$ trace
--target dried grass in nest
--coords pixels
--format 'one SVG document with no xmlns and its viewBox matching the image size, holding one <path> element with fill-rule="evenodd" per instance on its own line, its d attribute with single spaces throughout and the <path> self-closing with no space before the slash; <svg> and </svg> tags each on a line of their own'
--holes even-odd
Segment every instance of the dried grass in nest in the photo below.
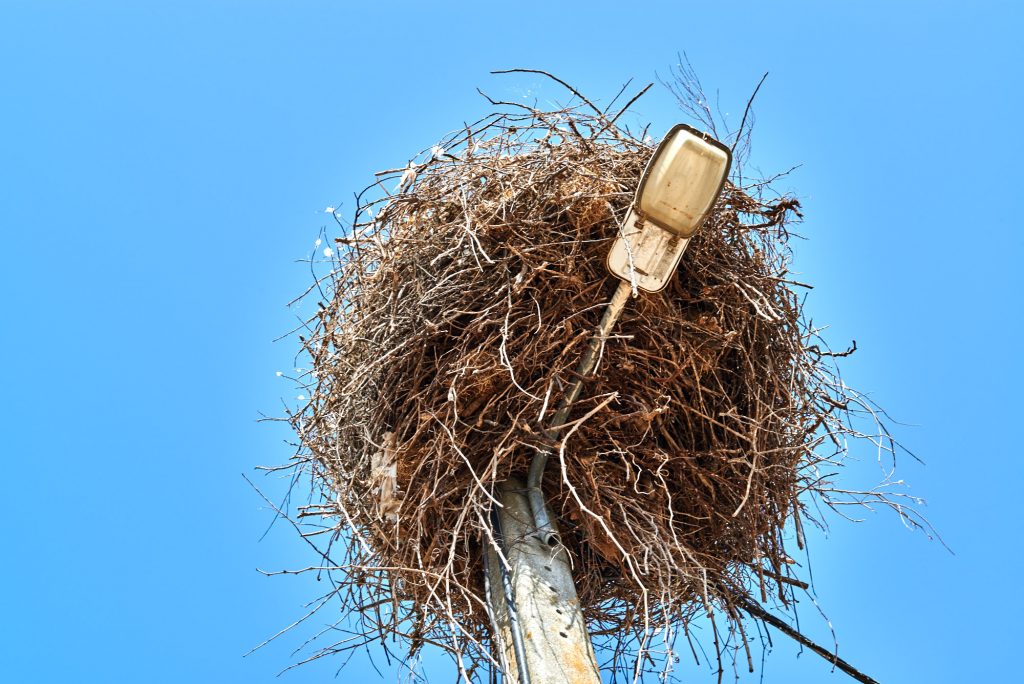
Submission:
<svg viewBox="0 0 1024 684">
<path fill-rule="evenodd" d="M 665 291 L 632 298 L 558 444 L 542 437 L 617 281 L 606 271 L 605 257 L 653 147 L 585 105 L 552 113 L 517 107 L 494 115 L 442 141 L 423 163 L 383 173 L 361 198 L 347 236 L 340 239 L 321 307 L 303 340 L 312 362 L 309 405 L 291 418 L 302 444 L 296 463 L 309 471 L 322 499 L 301 514 L 321 521 L 332 542 L 324 552 L 324 569 L 342 571 L 334 577 L 345 610 L 358 617 L 351 638 L 325 648 L 318 656 L 397 634 L 408 653 L 430 643 L 455 653 L 463 677 L 478 677 L 475 667 L 492 662 L 480 558 L 495 484 L 526 473 L 536 448 L 552 449 L 544 493 L 557 515 L 590 631 L 614 653 L 612 666 L 640 672 L 653 630 L 684 631 L 695 614 L 716 614 L 714 645 L 719 657 L 748 646 L 744 621 L 766 599 L 787 607 L 803 582 L 791 574 L 791 533 L 799 546 L 810 500 L 834 505 L 837 493 L 818 467 L 844 454 L 849 410 L 865 403 L 837 380 L 831 358 L 802 315 L 798 285 L 787 278 L 787 222 L 800 215 L 792 197 L 767 198 L 764 183 L 728 186 Z"/>
</svg>

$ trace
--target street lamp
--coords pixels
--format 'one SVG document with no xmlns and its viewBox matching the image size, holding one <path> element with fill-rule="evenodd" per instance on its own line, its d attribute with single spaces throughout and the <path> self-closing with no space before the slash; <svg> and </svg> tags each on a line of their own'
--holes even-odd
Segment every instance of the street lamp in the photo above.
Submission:
<svg viewBox="0 0 1024 684">
<path fill-rule="evenodd" d="M 622 280 L 605 310 L 596 335 L 592 338 L 576 370 L 576 378 L 564 396 L 545 435 L 552 441 L 557 441 L 573 404 L 580 394 L 584 380 L 591 374 L 605 340 L 621 313 L 630 294 L 638 289 L 653 293 L 662 290 L 675 271 L 692 235 L 700 228 L 720 195 L 731 165 L 731 150 L 719 141 L 684 124 L 678 124 L 672 128 L 656 149 L 641 178 L 634 200 L 606 260 L 610 271 Z M 541 483 L 548 453 L 539 449 L 532 460 L 527 485 L 527 491 L 539 535 L 547 544 L 556 544 L 557 536 L 549 517 L 541 489 Z"/>
<path fill-rule="evenodd" d="M 504 482 L 496 492 L 502 505 L 494 510 L 494 538 L 485 547 L 485 574 L 490 617 L 501 646 L 501 657 L 506 675 L 519 684 L 549 684 L 571 681 L 575 684 L 600 684 L 600 674 L 574 586 L 569 559 L 552 524 L 540 485 L 549 453 L 542 448 L 534 454 L 525 490 L 519 481 Z M 636 195 L 606 261 L 611 272 L 622 280 L 603 314 L 598 330 L 580 360 L 575 381 L 566 393 L 545 434 L 552 443 L 559 439 L 573 403 L 581 393 L 583 381 L 594 369 L 601 348 L 629 298 L 638 288 L 652 293 L 663 289 L 673 274 L 692 235 L 700 228 L 721 192 L 732 160 L 730 148 L 682 123 L 672 128 L 653 154 L 640 181 Z M 509 662 L 515 661 L 515 671 L 509 671 Z"/>
</svg>

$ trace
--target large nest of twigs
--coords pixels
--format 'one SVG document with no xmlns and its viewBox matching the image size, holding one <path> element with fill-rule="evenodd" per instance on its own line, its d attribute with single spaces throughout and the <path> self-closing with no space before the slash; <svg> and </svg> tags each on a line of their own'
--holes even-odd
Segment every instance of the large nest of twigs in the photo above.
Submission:
<svg viewBox="0 0 1024 684">
<path fill-rule="evenodd" d="M 674 633 L 698 614 L 719 615 L 714 640 L 718 650 L 743 647 L 750 601 L 791 603 L 793 589 L 805 585 L 791 574 L 790 543 L 799 543 L 808 494 L 829 502 L 835 492 L 816 466 L 842 452 L 850 396 L 833 374 L 832 360 L 803 318 L 796 284 L 787 277 L 787 222 L 799 216 L 795 199 L 770 195 L 763 184 L 729 183 L 665 291 L 631 297 L 557 443 L 543 437 L 617 283 L 604 261 L 654 147 L 650 138 L 623 130 L 587 104 L 554 112 L 512 108 L 450 136 L 403 168 L 383 173 L 361 200 L 321 284 L 325 299 L 303 339 L 311 364 L 308 405 L 292 419 L 303 447 L 298 458 L 310 471 L 323 499 L 302 512 L 325 521 L 335 543 L 324 554 L 346 608 L 358 617 L 346 627 L 369 639 L 396 634 L 410 651 L 434 643 L 476 664 L 488 662 L 490 632 L 483 587 L 482 558 L 495 484 L 525 474 L 537 448 L 552 453 L 543 489 L 559 525 L 591 633 L 619 647 L 612 654 L 644 655 L 644 645 L 656 629 Z M 344 640 L 324 652 L 350 647 L 358 641 Z"/>
</svg>

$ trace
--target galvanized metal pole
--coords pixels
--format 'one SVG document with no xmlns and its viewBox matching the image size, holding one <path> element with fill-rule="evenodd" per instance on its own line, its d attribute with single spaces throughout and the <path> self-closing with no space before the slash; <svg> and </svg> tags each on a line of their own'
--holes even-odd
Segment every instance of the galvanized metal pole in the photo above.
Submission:
<svg viewBox="0 0 1024 684">
<path fill-rule="evenodd" d="M 498 660 L 508 663 L 504 681 L 519 684 L 601 684 L 600 676 L 593 648 L 584 621 L 572 576 L 568 555 L 562 545 L 550 546 L 538 537 L 525 485 L 519 480 L 510 480 L 498 486 L 496 497 L 504 506 L 497 510 L 499 542 L 505 559 L 501 559 L 490 544 L 487 549 L 488 596 L 504 656 Z"/>
</svg>

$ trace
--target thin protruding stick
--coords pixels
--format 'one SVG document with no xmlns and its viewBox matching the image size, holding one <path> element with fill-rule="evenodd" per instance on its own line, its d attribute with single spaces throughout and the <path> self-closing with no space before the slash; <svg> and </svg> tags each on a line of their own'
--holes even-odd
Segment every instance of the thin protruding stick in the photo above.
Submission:
<svg viewBox="0 0 1024 684">
<path fill-rule="evenodd" d="M 745 597 L 733 597 L 737 606 L 752 616 L 772 626 L 817 654 L 854 679 L 865 684 L 879 684 L 876 680 L 858 670 L 834 653 L 812 641 L 807 637 L 767 611 L 755 602 Z"/>
</svg>

